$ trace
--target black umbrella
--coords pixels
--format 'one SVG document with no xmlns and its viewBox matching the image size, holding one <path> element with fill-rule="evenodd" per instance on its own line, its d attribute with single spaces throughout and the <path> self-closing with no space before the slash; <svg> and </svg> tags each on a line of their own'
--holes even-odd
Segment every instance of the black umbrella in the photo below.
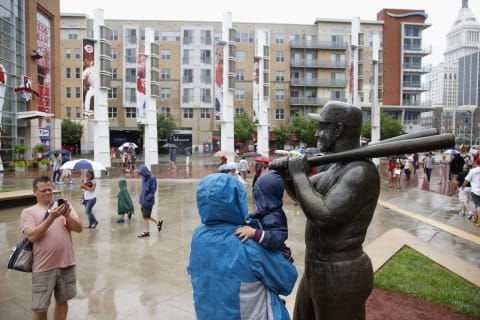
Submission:
<svg viewBox="0 0 480 320">
<path fill-rule="evenodd" d="M 247 157 L 259 157 L 263 155 L 257 152 L 248 152 L 243 154 L 240 156 Z"/>
<path fill-rule="evenodd" d="M 176 148 L 178 147 L 174 144 L 170 143 L 166 143 L 160 147 L 167 148 Z"/>
</svg>

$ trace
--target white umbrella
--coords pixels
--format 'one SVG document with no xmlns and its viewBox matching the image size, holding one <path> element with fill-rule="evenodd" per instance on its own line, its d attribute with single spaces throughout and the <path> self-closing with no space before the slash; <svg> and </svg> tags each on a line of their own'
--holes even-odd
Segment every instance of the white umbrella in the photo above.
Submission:
<svg viewBox="0 0 480 320">
<path fill-rule="evenodd" d="M 94 161 L 87 159 L 78 159 L 76 160 L 68 161 L 63 164 L 60 169 L 80 170 L 84 169 L 85 170 L 91 170 L 98 171 L 100 170 L 107 171 L 106 167 L 102 164 L 99 162 Z"/>
<path fill-rule="evenodd" d="M 121 151 L 125 148 L 130 148 L 130 147 L 134 148 L 138 148 L 138 147 L 135 143 L 131 142 L 126 142 L 124 143 L 120 146 L 117 148 Z"/>
<path fill-rule="evenodd" d="M 224 164 L 218 167 L 217 171 L 221 171 L 235 169 L 238 171 L 239 169 L 239 164 L 235 162 L 231 162 L 231 163 Z"/>
<path fill-rule="evenodd" d="M 221 150 L 219 151 L 218 151 L 214 153 L 214 157 L 218 157 L 227 156 L 225 157 L 232 156 L 236 156 L 235 152 L 233 151 Z"/>
</svg>

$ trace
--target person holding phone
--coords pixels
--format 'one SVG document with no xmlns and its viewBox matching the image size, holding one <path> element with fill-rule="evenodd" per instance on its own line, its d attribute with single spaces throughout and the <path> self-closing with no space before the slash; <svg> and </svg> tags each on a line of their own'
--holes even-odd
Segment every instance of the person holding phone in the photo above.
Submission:
<svg viewBox="0 0 480 320">
<path fill-rule="evenodd" d="M 50 178 L 46 176 L 41 176 L 34 179 L 33 184 L 33 192 L 36 198 L 36 204 L 22 211 L 20 222 L 22 232 L 33 244 L 32 289 L 32 303 L 33 319 L 46 319 L 53 292 L 56 300 L 54 313 L 56 319 L 66 319 L 68 311 L 68 301 L 76 296 L 76 271 L 71 231 L 79 233 L 83 230 L 80 219 L 73 206 L 65 200 L 59 199 L 56 205 L 52 205 L 53 199 L 53 186 Z M 47 211 L 49 216 L 44 218 Z"/>
</svg>

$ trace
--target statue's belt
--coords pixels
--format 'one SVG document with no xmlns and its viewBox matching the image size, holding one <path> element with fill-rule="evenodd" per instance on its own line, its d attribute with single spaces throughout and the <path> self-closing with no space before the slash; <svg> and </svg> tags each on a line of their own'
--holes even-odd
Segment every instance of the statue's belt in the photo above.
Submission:
<svg viewBox="0 0 480 320">
<path fill-rule="evenodd" d="M 356 259 L 361 256 L 364 252 L 361 248 L 349 251 L 333 252 L 325 252 L 311 251 L 307 251 L 307 259 L 311 260 L 324 261 L 337 261 L 352 260 Z"/>
</svg>

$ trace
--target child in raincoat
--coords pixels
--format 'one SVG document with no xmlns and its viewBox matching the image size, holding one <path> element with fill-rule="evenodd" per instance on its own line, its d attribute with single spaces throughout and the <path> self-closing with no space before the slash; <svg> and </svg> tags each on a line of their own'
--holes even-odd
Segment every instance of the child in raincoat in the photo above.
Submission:
<svg viewBox="0 0 480 320">
<path fill-rule="evenodd" d="M 117 207 L 117 212 L 120 217 L 117 221 L 117 223 L 125 223 L 125 215 L 126 213 L 130 222 L 132 215 L 134 212 L 134 207 L 133 202 L 129 193 L 127 189 L 127 184 L 125 179 L 120 179 L 118 182 L 119 189 Z"/>
</svg>

